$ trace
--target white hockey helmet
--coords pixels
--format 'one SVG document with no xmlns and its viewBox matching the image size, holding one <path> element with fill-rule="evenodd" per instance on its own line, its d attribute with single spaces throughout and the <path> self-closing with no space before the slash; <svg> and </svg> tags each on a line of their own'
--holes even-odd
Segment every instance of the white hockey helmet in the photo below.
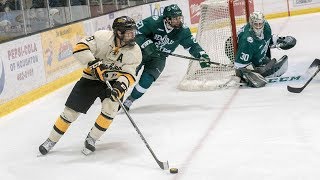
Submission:
<svg viewBox="0 0 320 180">
<path fill-rule="evenodd" d="M 265 23 L 265 19 L 263 13 L 262 13 L 258 11 L 255 11 L 250 14 L 249 22 L 251 27 L 258 37 L 260 37 L 262 35 L 264 28 Z"/>
</svg>

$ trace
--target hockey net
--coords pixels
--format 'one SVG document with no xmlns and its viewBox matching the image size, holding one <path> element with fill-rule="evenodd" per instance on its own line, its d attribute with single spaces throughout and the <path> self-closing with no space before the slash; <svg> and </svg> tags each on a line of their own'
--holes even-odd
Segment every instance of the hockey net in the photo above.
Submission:
<svg viewBox="0 0 320 180">
<path fill-rule="evenodd" d="M 239 78 L 235 76 L 235 71 L 233 67 L 234 55 L 236 51 L 236 47 L 233 46 L 237 41 L 236 31 L 240 29 L 247 21 L 250 13 L 253 9 L 252 0 L 249 5 L 249 0 L 207 0 L 200 4 L 201 11 L 200 14 L 200 20 L 198 26 L 198 30 L 196 38 L 199 43 L 208 54 L 211 60 L 211 61 L 229 65 L 231 66 L 225 66 L 211 65 L 211 67 L 202 69 L 197 61 L 190 61 L 186 74 L 180 83 L 178 88 L 182 90 L 192 91 L 211 90 L 221 89 L 222 88 L 235 87 L 239 86 Z"/>
</svg>

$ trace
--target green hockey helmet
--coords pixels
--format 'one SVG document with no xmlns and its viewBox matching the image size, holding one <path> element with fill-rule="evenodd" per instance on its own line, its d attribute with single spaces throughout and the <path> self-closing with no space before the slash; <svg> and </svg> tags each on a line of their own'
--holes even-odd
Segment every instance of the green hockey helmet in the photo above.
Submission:
<svg viewBox="0 0 320 180">
<path fill-rule="evenodd" d="M 177 4 L 174 4 L 167 6 L 164 8 L 163 15 L 164 18 L 173 18 L 179 16 L 183 16 L 182 13 L 181 9 L 179 8 Z"/>
<path fill-rule="evenodd" d="M 163 12 L 163 16 L 166 22 L 169 26 L 173 28 L 178 29 L 182 27 L 184 23 L 184 17 L 183 17 L 181 9 L 179 8 L 177 4 L 173 4 L 165 7 Z"/>
</svg>

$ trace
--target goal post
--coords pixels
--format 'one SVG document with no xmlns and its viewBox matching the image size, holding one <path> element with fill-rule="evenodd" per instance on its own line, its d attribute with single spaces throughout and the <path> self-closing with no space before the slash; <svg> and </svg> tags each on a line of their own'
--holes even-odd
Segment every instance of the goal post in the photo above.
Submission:
<svg viewBox="0 0 320 180">
<path fill-rule="evenodd" d="M 253 12 L 253 4 L 252 0 L 206 0 L 200 4 L 200 18 L 196 38 L 198 42 L 207 53 L 212 61 L 224 64 L 233 64 L 235 55 L 237 48 L 237 31 L 248 22 L 250 12 Z M 227 87 L 234 87 L 239 85 L 239 78 L 235 76 L 235 69 L 231 66 L 222 66 L 212 65 L 208 68 L 201 68 L 198 62 L 190 60 L 186 74 L 178 86 L 179 89 L 189 91 L 215 90 Z"/>
</svg>

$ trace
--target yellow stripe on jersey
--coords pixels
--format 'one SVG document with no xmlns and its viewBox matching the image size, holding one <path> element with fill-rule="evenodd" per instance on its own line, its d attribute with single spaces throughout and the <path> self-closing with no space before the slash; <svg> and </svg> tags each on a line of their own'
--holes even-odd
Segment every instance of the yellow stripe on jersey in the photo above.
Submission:
<svg viewBox="0 0 320 180">
<path fill-rule="evenodd" d="M 90 74 L 91 76 L 91 70 L 88 66 L 87 68 L 85 68 L 84 67 L 83 72 L 89 75 Z"/>
<path fill-rule="evenodd" d="M 73 53 L 75 53 L 86 50 L 90 50 L 89 46 L 87 44 L 81 43 L 80 43 L 76 44 L 76 46 L 74 48 Z"/>
<path fill-rule="evenodd" d="M 127 78 L 129 83 L 128 87 L 129 86 L 130 86 L 134 84 L 135 82 L 135 78 L 133 77 L 134 76 L 128 73 L 119 73 L 120 75 L 121 77 L 121 75 Z"/>
<path fill-rule="evenodd" d="M 96 120 L 96 124 L 100 126 L 101 128 L 106 129 L 109 127 L 112 122 L 113 121 L 104 116 L 100 114 Z"/>
<path fill-rule="evenodd" d="M 70 125 L 71 124 L 67 122 L 60 117 L 59 117 L 56 122 L 55 125 L 55 127 L 59 129 L 61 132 L 65 133 L 68 128 Z"/>
</svg>

